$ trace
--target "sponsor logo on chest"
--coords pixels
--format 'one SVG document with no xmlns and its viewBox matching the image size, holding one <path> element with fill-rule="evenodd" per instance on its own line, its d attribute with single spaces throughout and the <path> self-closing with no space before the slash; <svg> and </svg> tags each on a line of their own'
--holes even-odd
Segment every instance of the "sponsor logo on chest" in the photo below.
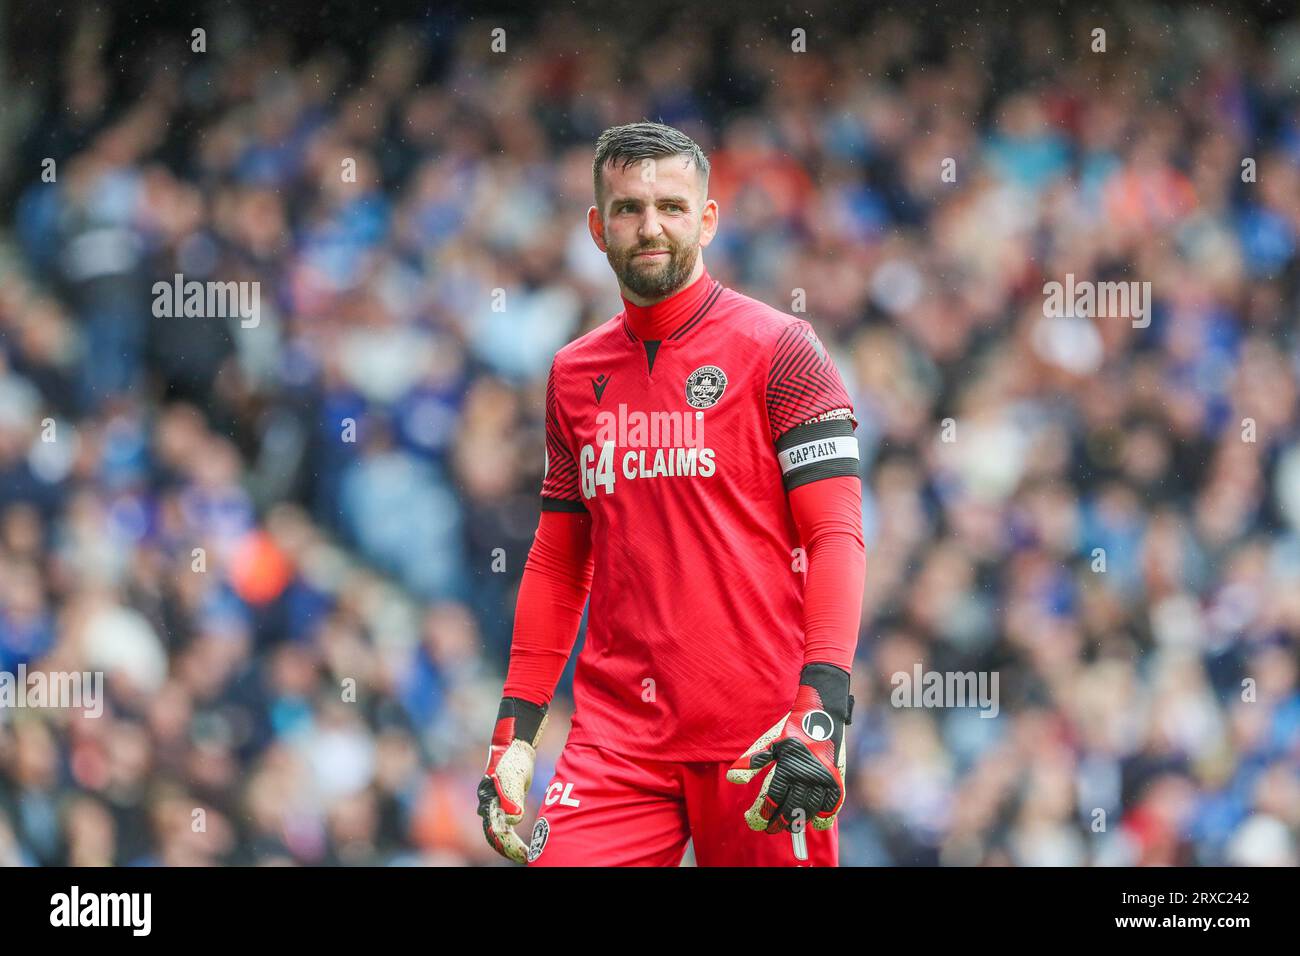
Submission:
<svg viewBox="0 0 1300 956">
<path fill-rule="evenodd" d="M 709 479 L 717 473 L 716 450 L 707 444 L 704 409 L 715 408 L 723 398 L 728 382 L 727 374 L 717 365 L 704 365 L 686 376 L 683 390 L 688 410 L 633 410 L 623 401 L 614 408 L 602 408 L 595 416 L 596 433 L 593 441 L 582 445 L 579 452 L 579 470 L 583 497 L 589 500 L 600 494 L 614 494 L 620 480 L 691 479 Z M 613 377 L 602 375 L 605 384 Z M 602 387 L 597 397 L 604 397 Z"/>
</svg>

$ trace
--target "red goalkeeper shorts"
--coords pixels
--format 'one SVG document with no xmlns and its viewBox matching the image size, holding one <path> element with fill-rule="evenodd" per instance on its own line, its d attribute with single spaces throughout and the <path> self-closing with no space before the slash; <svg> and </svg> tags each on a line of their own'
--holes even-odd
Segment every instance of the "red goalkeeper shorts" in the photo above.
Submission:
<svg viewBox="0 0 1300 956">
<path fill-rule="evenodd" d="M 797 838 L 789 832 L 770 834 L 750 830 L 743 817 L 757 796 L 764 774 L 744 785 L 727 782 L 728 762 L 668 762 L 629 757 L 588 745 L 565 745 L 532 830 L 529 852 L 530 866 L 679 866 L 689 838 L 692 842 L 698 866 L 838 866 L 838 825 L 823 831 L 806 826 L 802 835 L 807 859 L 797 857 Z"/>
</svg>

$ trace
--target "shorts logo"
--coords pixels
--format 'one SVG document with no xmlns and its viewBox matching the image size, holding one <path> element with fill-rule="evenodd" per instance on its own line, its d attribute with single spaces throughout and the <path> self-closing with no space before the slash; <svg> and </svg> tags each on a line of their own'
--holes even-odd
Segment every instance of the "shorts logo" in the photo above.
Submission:
<svg viewBox="0 0 1300 956">
<path fill-rule="evenodd" d="M 688 403 L 692 408 L 703 409 L 713 407 L 721 399 L 728 382 L 727 376 L 718 366 L 702 366 L 687 377 L 685 388 Z"/>
<path fill-rule="evenodd" d="M 580 801 L 572 797 L 573 783 L 566 783 L 556 780 L 551 783 L 547 788 L 544 802 L 548 806 L 554 805 L 558 801 L 560 805 L 575 808 L 580 806 Z"/>
<path fill-rule="evenodd" d="M 527 856 L 527 861 L 531 863 L 537 859 L 543 851 L 549 836 L 549 822 L 542 816 L 535 823 Z"/>
<path fill-rule="evenodd" d="M 814 741 L 830 740 L 834 730 L 834 723 L 829 714 L 821 710 L 814 710 L 805 714 L 802 720 L 802 728 L 804 733 Z"/>
</svg>

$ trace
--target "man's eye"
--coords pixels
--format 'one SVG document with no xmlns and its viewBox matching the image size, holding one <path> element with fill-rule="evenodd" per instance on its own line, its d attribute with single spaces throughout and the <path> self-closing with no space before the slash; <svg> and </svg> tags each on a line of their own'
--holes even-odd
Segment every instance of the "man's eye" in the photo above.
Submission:
<svg viewBox="0 0 1300 956">
<path fill-rule="evenodd" d="M 674 203 L 665 204 L 664 208 L 673 211 L 682 211 L 682 207 L 678 204 Z"/>
</svg>

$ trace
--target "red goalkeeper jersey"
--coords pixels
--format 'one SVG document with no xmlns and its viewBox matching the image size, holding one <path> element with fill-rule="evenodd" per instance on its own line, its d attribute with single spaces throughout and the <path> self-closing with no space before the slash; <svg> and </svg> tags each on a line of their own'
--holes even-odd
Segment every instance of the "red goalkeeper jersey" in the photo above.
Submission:
<svg viewBox="0 0 1300 956">
<path fill-rule="evenodd" d="M 803 597 L 805 561 L 786 495 L 792 488 L 825 478 L 859 473 L 852 404 L 833 363 L 808 323 L 722 286 L 706 274 L 655 309 L 673 318 L 658 341 L 642 340 L 626 311 L 559 351 L 551 369 L 546 398 L 546 471 L 542 509 L 591 513 L 593 571 L 587 639 L 576 666 L 574 715 L 569 740 L 640 757 L 681 761 L 731 761 L 762 734 L 795 697 L 804 649 Z"/>
</svg>

